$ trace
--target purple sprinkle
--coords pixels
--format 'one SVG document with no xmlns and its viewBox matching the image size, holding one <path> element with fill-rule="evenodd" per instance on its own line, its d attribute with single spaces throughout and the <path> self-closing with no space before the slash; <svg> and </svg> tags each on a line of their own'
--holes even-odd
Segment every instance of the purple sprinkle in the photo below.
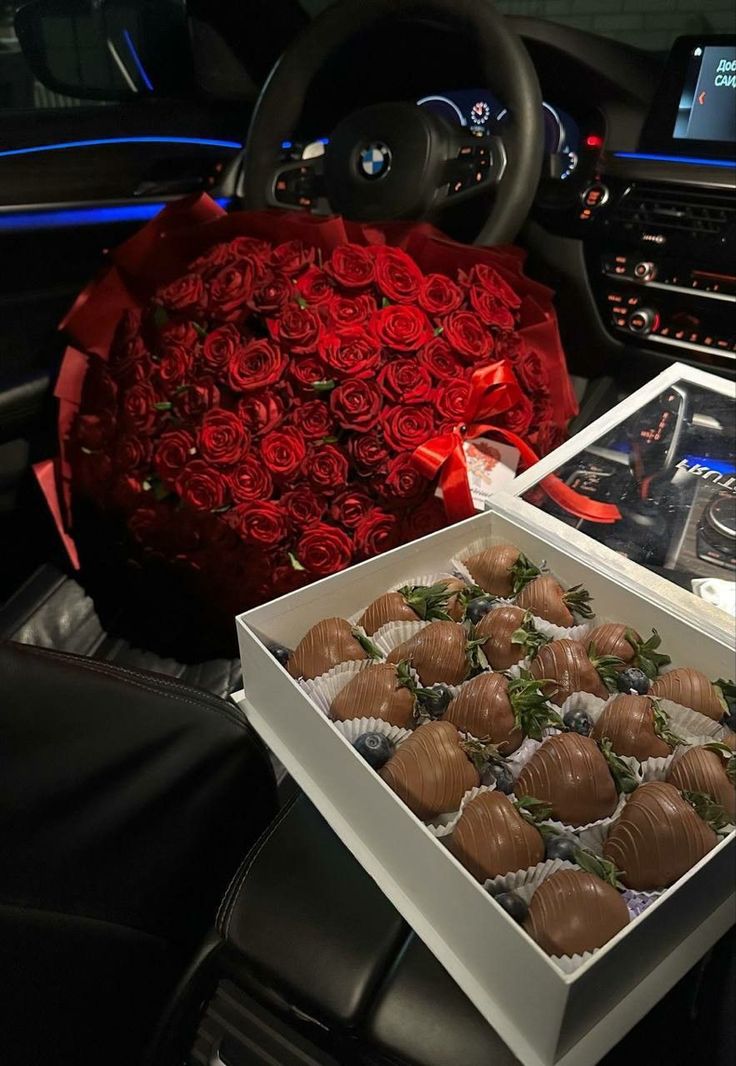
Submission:
<svg viewBox="0 0 736 1066">
<path fill-rule="evenodd" d="M 655 897 L 634 891 L 630 890 L 623 891 L 623 897 L 632 919 L 636 917 L 640 914 L 653 902 Z"/>
</svg>

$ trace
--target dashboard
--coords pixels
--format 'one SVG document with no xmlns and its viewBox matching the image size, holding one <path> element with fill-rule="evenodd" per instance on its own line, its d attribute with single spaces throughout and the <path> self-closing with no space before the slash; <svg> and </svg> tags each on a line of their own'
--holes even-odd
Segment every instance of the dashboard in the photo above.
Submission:
<svg viewBox="0 0 736 1066">
<path fill-rule="evenodd" d="M 481 89 L 459 89 L 422 95 L 415 103 L 432 112 L 451 124 L 464 127 L 479 135 L 502 133 L 504 124 L 508 119 L 508 112 L 504 104 L 488 91 Z M 554 181 L 566 181 L 572 177 L 580 161 L 580 129 L 573 117 L 561 108 L 545 101 L 543 107 L 545 146 L 544 176 Z"/>
</svg>

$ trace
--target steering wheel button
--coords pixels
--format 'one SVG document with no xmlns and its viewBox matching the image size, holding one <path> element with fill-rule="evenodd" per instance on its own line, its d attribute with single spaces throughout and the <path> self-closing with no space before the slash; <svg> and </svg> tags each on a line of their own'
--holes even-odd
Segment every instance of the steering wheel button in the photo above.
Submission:
<svg viewBox="0 0 736 1066">
<path fill-rule="evenodd" d="M 473 155 L 473 148 L 470 146 L 464 146 L 459 149 L 458 153 L 458 157 L 469 157 Z"/>
</svg>

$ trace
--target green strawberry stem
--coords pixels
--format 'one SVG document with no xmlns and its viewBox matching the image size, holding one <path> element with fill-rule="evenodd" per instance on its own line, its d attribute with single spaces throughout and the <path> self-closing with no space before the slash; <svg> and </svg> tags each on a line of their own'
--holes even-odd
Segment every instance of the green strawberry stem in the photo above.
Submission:
<svg viewBox="0 0 736 1066">
<path fill-rule="evenodd" d="M 548 643 L 550 639 L 538 631 L 534 622 L 532 613 L 527 610 L 519 628 L 514 631 L 511 637 L 511 644 L 519 645 L 527 652 L 529 657 L 534 658 L 541 647 Z"/>
<path fill-rule="evenodd" d="M 713 751 L 722 756 L 726 762 L 726 773 L 730 781 L 736 785 L 736 753 L 726 745 L 715 741 L 704 745 L 705 750 Z"/>
<path fill-rule="evenodd" d="M 498 749 L 494 744 L 483 742 L 482 740 L 466 739 L 460 743 L 460 747 L 465 753 L 473 764 L 478 772 L 481 773 L 491 764 L 504 764 L 505 762 Z"/>
<path fill-rule="evenodd" d="M 588 649 L 588 657 L 606 686 L 613 693 L 617 688 L 617 678 L 619 670 L 625 667 L 624 662 L 618 656 L 604 655 L 598 655 L 596 649 L 595 644 L 591 643 Z"/>
<path fill-rule="evenodd" d="M 465 625 L 468 635 L 468 639 L 465 646 L 466 655 L 468 662 L 468 669 L 466 677 L 472 676 L 490 669 L 490 665 L 482 647 L 488 638 L 486 637 L 477 638 L 475 635 L 475 628 L 470 622 L 466 622 Z"/>
<path fill-rule="evenodd" d="M 542 739 L 544 729 L 551 726 L 563 729 L 564 724 L 560 716 L 552 709 L 542 692 L 544 682 L 530 677 L 524 670 L 521 677 L 509 680 L 507 691 L 514 713 L 515 725 L 522 730 L 523 734 L 536 740 Z"/>
<path fill-rule="evenodd" d="M 707 793 L 684 790 L 681 794 L 686 801 L 692 806 L 698 816 L 709 825 L 714 831 L 719 832 L 729 825 L 730 821 L 723 808 L 718 804 Z"/>
<path fill-rule="evenodd" d="M 718 678 L 714 684 L 715 687 L 720 690 L 721 696 L 721 701 L 724 706 L 724 710 L 729 713 L 736 713 L 736 684 L 733 680 L 729 680 Z"/>
<path fill-rule="evenodd" d="M 676 747 L 687 743 L 684 739 L 669 729 L 669 718 L 657 699 L 651 699 L 654 722 L 654 731 L 660 738 L 673 749 Z"/>
<path fill-rule="evenodd" d="M 359 643 L 370 659 L 377 660 L 383 659 L 383 655 L 374 643 L 370 639 L 363 630 L 357 627 L 353 627 L 351 631 L 353 636 Z"/>
<path fill-rule="evenodd" d="M 453 593 L 449 591 L 444 583 L 437 583 L 431 586 L 403 586 L 398 591 L 408 605 L 417 615 L 421 620 L 452 620 L 447 610 L 447 605 Z"/>
<path fill-rule="evenodd" d="M 541 574 L 542 570 L 528 559 L 523 553 L 520 553 L 515 563 L 511 566 L 510 571 L 512 582 L 512 594 L 515 596 L 527 585 L 535 578 Z"/>
<path fill-rule="evenodd" d="M 661 637 L 656 629 L 652 629 L 652 636 L 645 641 L 640 641 L 632 629 L 628 628 L 624 631 L 626 639 L 634 650 L 634 656 L 632 660 L 632 665 L 642 670 L 650 680 L 656 679 L 662 666 L 671 664 L 671 657 L 656 650 L 661 645 Z"/>
<path fill-rule="evenodd" d="M 598 877 L 614 888 L 622 890 L 624 886 L 620 880 L 620 872 L 614 863 L 596 855 L 587 849 L 579 848 L 575 850 L 575 862 L 585 871 Z"/>
<path fill-rule="evenodd" d="M 639 786 L 636 777 L 627 763 L 612 751 L 612 744 L 609 738 L 603 737 L 599 745 L 600 749 L 607 762 L 618 792 L 628 794 L 634 791 Z"/>
<path fill-rule="evenodd" d="M 591 606 L 590 607 L 591 594 L 580 585 L 575 585 L 566 591 L 563 597 L 563 601 L 573 613 L 578 615 L 582 618 L 589 619 L 595 615 Z"/>
<path fill-rule="evenodd" d="M 523 795 L 516 798 L 514 803 L 519 814 L 538 829 L 540 823 L 551 817 L 552 810 L 551 806 L 543 801 L 528 795 Z"/>
</svg>

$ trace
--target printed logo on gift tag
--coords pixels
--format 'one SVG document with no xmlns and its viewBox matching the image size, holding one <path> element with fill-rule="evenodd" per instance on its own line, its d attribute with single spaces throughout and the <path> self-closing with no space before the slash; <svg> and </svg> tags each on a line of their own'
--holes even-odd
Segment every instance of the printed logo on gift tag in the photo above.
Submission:
<svg viewBox="0 0 736 1066">
<path fill-rule="evenodd" d="M 480 437 L 463 442 L 467 465 L 469 486 L 475 507 L 479 511 L 487 509 L 492 495 L 507 486 L 515 476 L 519 460 L 519 451 L 512 446 Z"/>
</svg>

